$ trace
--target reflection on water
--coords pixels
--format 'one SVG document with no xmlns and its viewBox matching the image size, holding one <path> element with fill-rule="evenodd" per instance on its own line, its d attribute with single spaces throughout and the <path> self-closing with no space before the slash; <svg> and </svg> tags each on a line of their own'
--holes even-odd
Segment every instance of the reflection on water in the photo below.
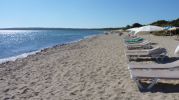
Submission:
<svg viewBox="0 0 179 100">
<path fill-rule="evenodd" d="M 19 55 L 30 52 L 39 50 L 45 48 L 53 46 L 58 44 L 67 43 L 73 41 L 78 41 L 76 40 L 82 39 L 87 36 L 100 34 L 104 32 L 97 30 L 38 30 L 40 31 L 36 30 L 0 30 L 0 59 L 6 58 Z"/>
</svg>

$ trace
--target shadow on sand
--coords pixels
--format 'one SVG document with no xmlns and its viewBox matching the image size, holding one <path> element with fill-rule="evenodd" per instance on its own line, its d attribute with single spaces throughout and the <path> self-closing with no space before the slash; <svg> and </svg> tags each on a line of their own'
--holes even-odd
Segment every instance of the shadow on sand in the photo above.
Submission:
<svg viewBox="0 0 179 100">
<path fill-rule="evenodd" d="M 169 57 L 165 56 L 167 57 L 161 62 L 157 62 L 155 63 L 165 64 L 174 62 L 178 60 L 179 60 L 179 57 Z"/>
<path fill-rule="evenodd" d="M 151 59 L 143 59 L 131 60 L 132 61 L 140 62 L 147 61 L 153 61 L 159 64 L 165 64 L 174 62 L 178 60 L 179 60 L 179 57 L 170 57 L 166 56 L 165 58 L 161 60 Z"/>
<path fill-rule="evenodd" d="M 158 92 L 165 93 L 179 93 L 179 84 L 164 83 L 159 83 L 161 82 L 157 83 L 154 87 L 151 87 L 153 88 L 149 90 L 147 89 L 143 89 L 139 91 L 141 92 L 149 92 L 154 93 Z M 146 83 L 142 83 L 144 86 L 148 86 L 150 84 Z"/>
<path fill-rule="evenodd" d="M 159 43 L 149 43 L 152 45 L 157 45 Z"/>
</svg>

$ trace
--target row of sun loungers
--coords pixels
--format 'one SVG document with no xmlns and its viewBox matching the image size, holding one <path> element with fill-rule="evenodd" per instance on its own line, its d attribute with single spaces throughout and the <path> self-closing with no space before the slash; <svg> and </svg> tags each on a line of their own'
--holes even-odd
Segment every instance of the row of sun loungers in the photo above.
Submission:
<svg viewBox="0 0 179 100">
<path fill-rule="evenodd" d="M 142 42 L 138 43 L 139 42 L 135 43 L 131 43 L 133 44 L 126 42 L 126 40 L 124 38 L 125 53 L 129 61 L 131 60 L 144 59 L 156 59 L 158 62 L 160 58 L 161 60 L 165 58 L 167 52 L 166 49 L 158 47 L 154 47 L 152 46 L 150 41 L 144 40 Z"/>
<path fill-rule="evenodd" d="M 130 72 L 131 77 L 137 84 L 140 90 L 141 89 L 150 89 L 157 83 L 159 79 L 179 79 L 179 61 L 176 61 L 171 63 L 165 64 L 141 64 L 143 65 L 137 64 L 133 64 L 129 63 L 128 66 L 128 68 Z M 126 43 L 126 41 L 124 38 L 124 45 L 126 48 L 125 52 L 127 57 L 129 60 L 130 62 L 130 59 L 135 58 L 135 60 L 138 59 L 146 57 L 158 59 L 161 58 L 163 59 L 166 55 L 167 53 L 166 49 L 158 47 L 153 47 L 148 49 L 144 47 L 147 45 L 151 45 L 151 42 L 147 42 L 144 40 L 145 42 L 138 43 L 134 44 Z M 144 87 L 140 82 L 144 80 L 150 81 L 150 84 L 146 87 Z M 135 48 L 138 47 L 140 48 Z M 131 49 L 132 48 L 134 49 Z"/>
</svg>

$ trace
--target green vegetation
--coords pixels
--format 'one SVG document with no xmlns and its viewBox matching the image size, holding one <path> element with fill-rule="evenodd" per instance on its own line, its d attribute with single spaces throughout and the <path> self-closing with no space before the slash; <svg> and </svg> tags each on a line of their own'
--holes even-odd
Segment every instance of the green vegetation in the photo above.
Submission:
<svg viewBox="0 0 179 100">
<path fill-rule="evenodd" d="M 170 21 L 163 20 L 159 20 L 151 23 L 148 25 L 154 25 L 163 27 L 166 26 L 172 26 L 179 27 L 179 17 L 178 19 Z M 126 25 L 128 26 L 121 28 L 125 30 L 131 28 L 139 27 L 143 26 L 145 26 L 139 23 L 135 23 L 131 25 Z"/>
<path fill-rule="evenodd" d="M 151 25 L 162 26 L 171 26 L 169 22 L 164 20 L 161 20 L 151 23 Z"/>
<path fill-rule="evenodd" d="M 164 31 L 160 31 L 158 32 L 151 32 L 151 34 L 158 36 L 169 36 L 170 34 Z"/>
<path fill-rule="evenodd" d="M 126 25 L 128 26 L 121 28 L 125 30 L 128 29 L 138 27 L 144 26 L 142 24 L 138 23 L 133 23 L 135 24 L 130 25 L 132 26 L 128 25 Z"/>
<path fill-rule="evenodd" d="M 172 20 L 171 21 L 161 20 L 156 21 L 149 24 L 147 25 L 154 25 L 163 27 L 168 26 L 172 26 L 179 27 L 179 17 L 178 19 Z M 167 31 L 153 32 L 151 34 L 159 36 L 163 36 L 174 35 L 178 35 L 179 34 L 179 30 L 175 30 L 177 31 Z M 143 25 L 139 23 L 135 23 L 131 25 L 126 25 L 128 26 L 121 28 L 125 30 L 132 28 L 144 26 L 145 25 Z"/>
<path fill-rule="evenodd" d="M 161 20 L 151 23 L 151 25 L 162 26 L 174 26 L 179 27 L 179 17 L 178 19 L 170 21 L 162 20 Z"/>
</svg>

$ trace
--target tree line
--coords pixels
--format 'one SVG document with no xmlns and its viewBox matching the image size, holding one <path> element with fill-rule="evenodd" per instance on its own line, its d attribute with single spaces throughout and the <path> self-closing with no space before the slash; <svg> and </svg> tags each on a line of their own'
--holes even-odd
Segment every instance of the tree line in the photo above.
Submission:
<svg viewBox="0 0 179 100">
<path fill-rule="evenodd" d="M 154 25 L 163 27 L 168 26 L 172 26 L 179 27 L 179 17 L 178 19 L 172 20 L 171 21 L 161 20 L 156 21 L 149 24 L 147 25 Z M 127 25 L 126 27 L 122 27 L 122 29 L 126 29 L 138 27 L 145 26 L 139 23 L 135 23 L 131 25 Z"/>
</svg>

